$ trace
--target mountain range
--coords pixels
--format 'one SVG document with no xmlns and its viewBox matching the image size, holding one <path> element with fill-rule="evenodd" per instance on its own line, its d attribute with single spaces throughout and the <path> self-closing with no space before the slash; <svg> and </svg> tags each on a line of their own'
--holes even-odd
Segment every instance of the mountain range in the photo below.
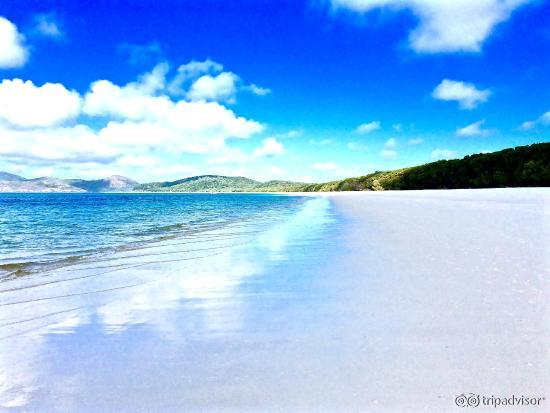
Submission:
<svg viewBox="0 0 550 413">
<path fill-rule="evenodd" d="M 0 172 L 0 192 L 196 192 L 302 192 L 335 191 L 390 190 L 472 188 L 550 186 L 550 142 L 506 149 L 491 153 L 474 154 L 461 159 L 443 160 L 422 165 L 390 171 L 375 172 L 364 176 L 317 184 L 275 180 L 263 182 L 244 177 L 234 177 L 214 175 L 195 176 L 173 181 L 156 182 L 140 184 L 136 181 L 129 178 L 117 175 L 95 180 L 71 179 L 61 179 L 50 177 L 28 179 L 6 172 Z"/>
<path fill-rule="evenodd" d="M 52 177 L 44 177 L 29 179 L 20 176 L 5 172 L 0 172 L 0 192 L 125 192 L 130 191 L 139 184 L 138 182 L 126 177 L 115 175 L 102 179 L 93 180 L 73 179 L 60 179 Z"/>
</svg>

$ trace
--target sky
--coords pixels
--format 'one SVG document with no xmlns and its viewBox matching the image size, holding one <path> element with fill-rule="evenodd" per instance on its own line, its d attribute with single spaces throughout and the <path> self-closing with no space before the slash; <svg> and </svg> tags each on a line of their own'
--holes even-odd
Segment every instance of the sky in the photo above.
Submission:
<svg viewBox="0 0 550 413">
<path fill-rule="evenodd" d="M 142 182 L 178 179 L 199 174 L 241 175 L 261 180 L 278 179 L 321 182 L 484 152 L 550 140 L 550 1 L 534 0 L 94 0 L 2 0 L 0 4 L 0 169 L 30 178 L 42 176 L 94 179 L 119 173 Z"/>
</svg>

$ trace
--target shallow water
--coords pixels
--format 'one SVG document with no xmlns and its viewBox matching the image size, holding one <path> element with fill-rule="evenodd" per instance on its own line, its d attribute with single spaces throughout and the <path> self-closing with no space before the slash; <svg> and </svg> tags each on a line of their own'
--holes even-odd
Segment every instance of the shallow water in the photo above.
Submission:
<svg viewBox="0 0 550 413">
<path fill-rule="evenodd" d="M 333 234 L 336 219 L 326 199 L 267 195 L 170 195 L 70 194 L 28 195 L 2 195 L 0 258 L 5 270 L 0 282 L 0 406 L 11 411 L 44 411 L 113 412 L 247 409 L 271 396 L 253 393 L 263 387 L 248 381 L 268 378 L 258 372 L 275 367 L 266 359 L 270 348 L 293 337 L 316 322 L 315 312 L 303 318 L 304 310 L 320 301 L 327 292 L 317 287 L 311 261 L 323 265 L 334 248 L 322 242 Z"/>
</svg>

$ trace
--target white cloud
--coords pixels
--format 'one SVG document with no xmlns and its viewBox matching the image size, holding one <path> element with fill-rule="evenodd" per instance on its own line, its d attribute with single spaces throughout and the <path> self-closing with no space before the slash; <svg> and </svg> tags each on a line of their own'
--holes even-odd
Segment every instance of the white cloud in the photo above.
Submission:
<svg viewBox="0 0 550 413">
<path fill-rule="evenodd" d="M 388 159 L 395 158 L 398 154 L 396 150 L 383 149 L 382 151 L 381 149 L 380 155 L 384 158 Z"/>
<path fill-rule="evenodd" d="M 173 106 L 173 102 L 166 96 L 156 96 L 143 92 L 130 84 L 123 87 L 118 86 L 107 80 L 100 80 L 92 83 L 90 91 L 85 95 L 84 102 L 83 112 L 88 115 L 93 116 L 101 116 L 125 119 L 156 119 L 162 116 L 170 110 Z"/>
<path fill-rule="evenodd" d="M 160 159 L 152 156 L 142 155 L 128 155 L 120 157 L 116 162 L 116 165 L 124 167 L 150 167 L 158 165 L 160 163 Z"/>
<path fill-rule="evenodd" d="M 477 89 L 473 84 L 454 80 L 444 79 L 434 90 L 432 93 L 432 98 L 447 101 L 457 101 L 462 109 L 475 109 L 479 104 L 487 101 L 491 93 L 490 89 L 481 90 Z"/>
<path fill-rule="evenodd" d="M 364 123 L 358 126 L 355 130 L 356 133 L 361 134 L 367 134 L 380 129 L 381 125 L 379 121 L 372 121 L 368 123 Z"/>
<path fill-rule="evenodd" d="M 412 138 L 408 140 L 408 144 L 411 145 L 418 145 L 423 143 L 425 141 L 421 138 Z"/>
<path fill-rule="evenodd" d="M 338 165 L 332 162 L 328 162 L 324 163 L 315 163 L 310 167 L 313 169 L 326 171 L 330 170 L 334 170 L 338 168 Z"/>
<path fill-rule="evenodd" d="M 236 99 L 237 87 L 237 82 L 240 80 L 238 76 L 230 72 L 223 72 L 215 76 L 204 75 L 194 81 L 189 90 L 187 96 L 190 100 L 197 101 L 201 100 L 210 101 L 217 101 L 221 102 L 234 103 Z"/>
<path fill-rule="evenodd" d="M 47 83 L 41 86 L 36 86 L 30 81 L 24 81 L 20 79 L 4 79 L 0 84 L 0 119 L 16 127 L 27 128 L 53 126 L 74 118 L 80 113 L 81 99 L 77 92 L 70 91 L 60 84 Z"/>
<path fill-rule="evenodd" d="M 519 128 L 521 130 L 530 130 L 534 128 L 537 124 L 537 121 L 526 121 L 522 123 Z"/>
<path fill-rule="evenodd" d="M 199 61 L 193 60 L 185 64 L 179 66 L 177 70 L 177 74 L 168 86 L 168 92 L 175 95 L 185 95 L 184 84 L 189 81 L 197 78 L 205 74 L 217 74 L 223 71 L 223 65 L 210 59 L 203 61 Z"/>
<path fill-rule="evenodd" d="M 550 123 L 550 111 L 547 111 L 538 118 L 535 120 L 523 122 L 519 129 L 524 130 L 530 130 L 534 128 L 539 125 L 549 125 Z"/>
<path fill-rule="evenodd" d="M 456 158 L 457 154 L 457 152 L 452 150 L 446 149 L 436 149 L 431 152 L 431 159 L 435 160 L 448 159 Z"/>
<path fill-rule="evenodd" d="M 254 84 L 250 84 L 250 85 L 244 87 L 244 89 L 249 91 L 254 94 L 259 96 L 263 96 L 267 95 L 271 93 L 271 89 L 258 86 Z"/>
<path fill-rule="evenodd" d="M 397 124 L 393 124 L 392 126 L 393 130 L 397 132 L 401 132 L 403 129 L 403 128 L 402 124 L 398 123 Z"/>
<path fill-rule="evenodd" d="M 531 0 L 330 0 L 334 8 L 345 8 L 362 13 L 366 13 L 376 9 L 384 8 L 393 11 L 411 10 L 418 20 L 418 25 L 409 34 L 409 43 L 411 48 L 418 52 L 427 53 L 467 51 L 468 52 L 479 52 L 484 42 L 492 33 L 496 25 L 508 20 L 513 11 L 522 5 L 527 4 Z"/>
<path fill-rule="evenodd" d="M 85 95 L 84 112 L 89 115 L 113 117 L 125 121 L 120 123 L 112 122 L 106 128 L 117 129 L 116 136 L 130 144 L 141 136 L 143 140 L 154 144 L 163 141 L 178 141 L 180 149 L 185 147 L 186 151 L 199 152 L 207 149 L 198 150 L 201 147 L 221 145 L 226 138 L 247 138 L 263 129 L 262 124 L 235 115 L 231 110 L 216 102 L 206 102 L 202 101 L 192 102 L 181 100 L 175 103 L 168 96 L 157 93 L 165 86 L 165 74 L 168 69 L 166 65 L 158 65 L 152 72 L 141 77 L 138 82 L 133 82 L 121 87 L 106 80 L 94 82 L 89 93 Z"/>
<path fill-rule="evenodd" d="M 11 68 L 22 67 L 28 60 L 29 53 L 24 43 L 25 40 L 23 35 L 19 33 L 15 25 L 4 17 L 0 17 L 0 68 Z"/>
<path fill-rule="evenodd" d="M 263 140 L 261 146 L 255 149 L 254 156 L 259 157 L 267 157 L 276 155 L 284 152 L 284 148 L 282 144 L 275 139 L 276 138 L 271 137 Z"/>
<path fill-rule="evenodd" d="M 389 159 L 397 157 L 398 153 L 395 149 L 398 145 L 398 141 L 394 138 L 389 138 L 384 144 L 383 148 L 380 152 L 380 155 L 384 158 Z"/>
<path fill-rule="evenodd" d="M 0 157 L 9 162 L 26 162 L 30 167 L 38 164 L 42 167 L 65 165 L 64 170 L 70 170 L 85 174 L 96 168 L 107 170 L 106 164 L 125 170 L 161 164 L 166 173 L 170 173 L 169 168 L 180 162 L 179 154 L 186 153 L 196 154 L 223 155 L 228 149 L 226 143 L 227 139 L 246 139 L 263 130 L 264 126 L 256 121 L 237 116 L 232 110 L 217 102 L 174 100 L 165 94 L 167 65 L 163 64 L 133 82 L 120 86 L 106 80 L 94 81 L 83 100 L 77 93 L 68 90 L 61 84 L 48 84 L 38 87 L 30 82 L 4 80 L 0 85 Z M 282 151 L 282 145 L 274 139 L 266 139 L 257 152 L 258 156 L 268 156 Z M 103 126 L 94 128 L 78 123 L 79 110 L 82 106 L 82 114 L 94 118 L 101 117 L 108 122 Z M 63 122 L 76 118 L 77 124 L 62 127 Z"/>
<path fill-rule="evenodd" d="M 42 35 L 47 37 L 56 38 L 62 37 L 63 33 L 60 28 L 58 23 L 53 15 L 49 14 L 42 14 L 35 16 L 35 30 Z"/>
<path fill-rule="evenodd" d="M 471 124 L 457 130 L 456 134 L 461 137 L 465 137 L 482 136 L 482 137 L 490 135 L 492 132 L 491 130 L 482 128 L 486 120 L 481 120 Z"/>
<path fill-rule="evenodd" d="M 384 147 L 386 149 L 392 149 L 396 147 L 397 145 L 397 140 L 394 138 L 390 138 L 385 142 Z"/>
<path fill-rule="evenodd" d="M 0 126 L 0 156 L 7 159 L 27 161 L 32 160 L 41 161 L 82 163 L 86 162 L 107 163 L 113 162 L 121 153 L 115 146 L 103 140 L 89 127 L 82 125 L 71 127 L 58 127 L 18 130 Z"/>
<path fill-rule="evenodd" d="M 199 61 L 193 60 L 186 64 L 179 66 L 176 76 L 167 84 L 166 91 L 173 96 L 185 96 L 188 100 L 198 101 L 202 100 L 229 103 L 235 103 L 238 91 L 246 91 L 258 96 L 262 96 L 272 93 L 270 89 L 259 86 L 255 84 L 245 85 L 238 75 L 229 71 L 224 71 L 224 66 L 210 59 L 203 61 Z"/>
</svg>

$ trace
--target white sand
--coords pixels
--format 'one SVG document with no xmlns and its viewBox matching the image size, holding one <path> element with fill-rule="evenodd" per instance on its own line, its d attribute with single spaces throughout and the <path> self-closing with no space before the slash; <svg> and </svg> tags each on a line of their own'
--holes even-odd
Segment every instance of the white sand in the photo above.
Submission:
<svg viewBox="0 0 550 413">
<path fill-rule="evenodd" d="M 501 407 L 509 411 L 550 411 L 550 224 L 550 189 L 493 189 L 489 190 L 424 191 L 372 193 L 340 193 L 330 196 L 337 208 L 350 220 L 351 228 L 344 241 L 349 248 L 347 263 L 341 267 L 342 274 L 353 274 L 342 288 L 352 292 L 345 304 L 351 317 L 349 326 L 342 327 L 342 333 L 356 332 L 349 339 L 359 345 L 359 335 L 365 336 L 363 353 L 356 348 L 355 358 L 368 380 L 362 380 L 369 404 L 367 411 L 393 411 L 408 412 L 418 410 L 430 412 L 456 411 L 452 395 L 468 392 L 490 396 L 533 395 L 549 398 L 540 408 Z"/>
</svg>

